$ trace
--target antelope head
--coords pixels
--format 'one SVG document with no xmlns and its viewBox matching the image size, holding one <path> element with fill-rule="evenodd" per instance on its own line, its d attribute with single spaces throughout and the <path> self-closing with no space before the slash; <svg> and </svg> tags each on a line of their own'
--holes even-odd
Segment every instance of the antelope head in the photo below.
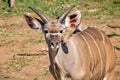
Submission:
<svg viewBox="0 0 120 80">
<path fill-rule="evenodd" d="M 47 19 L 40 11 L 32 7 L 28 7 L 37 14 L 40 18 L 41 19 L 36 18 L 32 18 L 32 17 L 26 14 L 24 14 L 24 16 L 29 26 L 33 29 L 38 29 L 43 31 L 41 32 L 43 32 L 47 43 L 49 48 L 54 49 L 60 48 L 59 47 L 62 40 L 62 35 L 66 30 L 66 29 L 70 27 L 74 29 L 75 29 L 79 26 L 80 22 L 81 15 L 79 11 L 77 11 L 68 16 L 67 16 L 68 14 L 74 6 L 75 5 L 71 6 L 60 16 L 60 17 L 56 22 L 52 22 Z"/>
</svg>

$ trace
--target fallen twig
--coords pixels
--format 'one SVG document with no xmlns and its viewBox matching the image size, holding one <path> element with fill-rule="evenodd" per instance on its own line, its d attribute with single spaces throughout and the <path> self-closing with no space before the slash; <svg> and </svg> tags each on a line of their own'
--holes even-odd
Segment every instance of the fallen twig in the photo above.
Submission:
<svg viewBox="0 0 120 80">
<path fill-rule="evenodd" d="M 120 37 L 120 34 L 108 34 L 107 36 L 111 38 L 112 37 L 116 36 Z"/>
<path fill-rule="evenodd" d="M 108 27 L 113 28 L 120 28 L 120 26 L 118 25 L 107 25 Z"/>
<path fill-rule="evenodd" d="M 20 53 L 22 54 L 16 54 L 19 56 L 35 56 L 44 55 L 48 55 L 46 53 L 42 53 L 34 54 L 29 54 L 23 53 L 25 54 Z"/>
</svg>

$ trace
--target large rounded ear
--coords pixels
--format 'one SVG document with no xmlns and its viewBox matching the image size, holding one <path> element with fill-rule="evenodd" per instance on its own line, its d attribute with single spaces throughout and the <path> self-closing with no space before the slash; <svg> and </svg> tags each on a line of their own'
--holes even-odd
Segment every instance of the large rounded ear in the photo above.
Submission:
<svg viewBox="0 0 120 80">
<path fill-rule="evenodd" d="M 29 15 L 25 14 L 24 15 L 25 19 L 27 22 L 30 28 L 35 29 L 41 29 L 44 25 L 44 23 L 39 19 L 30 17 Z"/>
<path fill-rule="evenodd" d="M 80 11 L 77 11 L 73 13 L 66 17 L 65 22 L 65 27 L 71 27 L 76 29 L 79 25 L 80 23 L 81 15 Z"/>
</svg>

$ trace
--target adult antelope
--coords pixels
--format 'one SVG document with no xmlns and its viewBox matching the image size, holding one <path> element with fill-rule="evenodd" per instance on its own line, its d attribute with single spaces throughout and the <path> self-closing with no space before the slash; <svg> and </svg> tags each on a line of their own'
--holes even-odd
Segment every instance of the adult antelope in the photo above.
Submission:
<svg viewBox="0 0 120 80">
<path fill-rule="evenodd" d="M 114 79 L 115 67 L 115 55 L 114 50 L 111 44 L 110 39 L 106 36 L 104 32 L 95 28 L 91 27 L 89 27 L 86 29 L 82 31 L 78 29 L 78 27 L 80 23 L 81 13 L 78 11 L 75 12 L 67 16 L 70 11 L 74 6 L 71 6 L 63 13 L 55 24 L 55 22 L 51 22 L 38 10 L 32 7 L 28 7 L 31 9 L 40 17 L 40 19 L 36 18 L 33 18 L 26 14 L 24 14 L 26 20 L 29 26 L 33 29 L 41 29 L 44 34 L 45 39 L 48 45 L 49 52 L 50 66 L 49 68 L 55 80 L 116 80 Z M 70 28 L 74 30 L 74 31 L 69 33 L 69 34 L 64 35 L 65 31 L 66 31 Z M 64 21 L 65 19 L 65 23 Z"/>
</svg>

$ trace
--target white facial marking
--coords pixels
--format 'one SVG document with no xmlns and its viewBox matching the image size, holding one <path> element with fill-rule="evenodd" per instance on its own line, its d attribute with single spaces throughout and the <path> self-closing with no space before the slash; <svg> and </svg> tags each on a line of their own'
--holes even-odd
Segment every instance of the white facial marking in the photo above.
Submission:
<svg viewBox="0 0 120 80">
<path fill-rule="evenodd" d="M 105 76 L 103 80 L 107 80 L 107 78 Z"/>
</svg>

